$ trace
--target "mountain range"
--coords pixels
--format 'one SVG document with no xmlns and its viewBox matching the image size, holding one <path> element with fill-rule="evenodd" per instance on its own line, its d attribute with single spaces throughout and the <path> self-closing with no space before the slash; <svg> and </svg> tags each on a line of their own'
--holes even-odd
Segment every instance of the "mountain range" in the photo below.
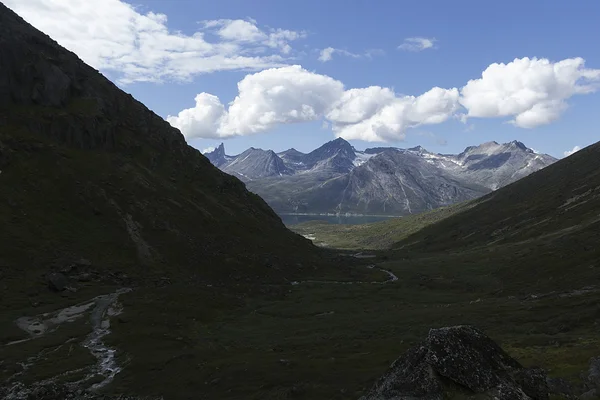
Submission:
<svg viewBox="0 0 600 400">
<path fill-rule="evenodd" d="M 279 153 L 269 150 L 251 148 L 236 156 L 227 155 L 223 144 L 213 151 L 204 154 L 215 166 L 245 182 L 248 189 L 260 195 L 277 213 L 319 213 L 387 215 L 404 215 L 417 213 L 479 197 L 522 178 L 557 161 L 554 157 L 536 152 L 518 141 L 502 144 L 491 142 L 469 147 L 459 154 L 442 154 L 430 152 L 421 146 L 405 149 L 390 147 L 377 147 L 359 151 L 342 138 L 338 138 L 308 153 L 302 153 L 293 148 Z"/>
<path fill-rule="evenodd" d="M 164 120 L 0 3 L 0 254 L 0 398 L 41 400 L 242 399 L 429 399 L 433 398 L 496 399 L 600 398 L 600 340 L 598 336 L 600 293 L 600 144 L 593 145 L 477 200 L 364 227 L 370 242 L 389 240 L 384 250 L 366 253 L 363 246 L 348 251 L 320 249 L 288 230 L 273 210 L 238 179 L 217 169 Z M 421 149 L 372 149 L 360 153 L 342 141 L 334 141 L 307 155 L 293 150 L 278 154 L 260 151 L 263 165 L 252 169 L 253 150 L 240 157 L 228 157 L 220 147 L 221 166 L 247 165 L 241 173 L 254 177 L 246 182 L 324 179 L 338 181 L 362 171 L 364 184 L 372 182 L 364 166 L 388 173 L 390 181 L 428 174 L 426 165 L 483 181 L 488 191 L 530 171 L 540 156 L 519 143 L 480 145 L 456 156 L 433 154 Z M 357 230 L 344 227 L 340 239 L 356 236 Z M 501 342 L 506 354 L 485 336 Z M 457 182 L 447 171 L 445 181 Z"/>
</svg>

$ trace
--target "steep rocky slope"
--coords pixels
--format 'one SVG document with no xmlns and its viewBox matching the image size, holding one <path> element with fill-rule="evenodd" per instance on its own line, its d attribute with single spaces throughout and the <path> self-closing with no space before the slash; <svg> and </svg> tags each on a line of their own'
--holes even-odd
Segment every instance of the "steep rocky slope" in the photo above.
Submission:
<svg viewBox="0 0 600 400">
<path fill-rule="evenodd" d="M 253 279 L 282 273 L 264 265 L 296 265 L 289 252 L 292 248 L 310 255 L 311 245 L 301 237 L 286 230 L 278 217 L 260 197 L 247 191 L 241 181 L 220 171 L 196 150 L 187 145 L 181 133 L 83 62 L 2 5 L 0 9 L 0 178 L 0 207 L 2 263 L 10 273 L 26 274 L 30 271 L 47 270 L 53 264 L 83 257 L 112 270 L 160 273 L 186 270 L 190 275 L 202 280 L 227 279 L 232 275 Z"/>
<path fill-rule="evenodd" d="M 222 170 L 241 179 L 246 181 L 275 176 L 280 177 L 292 174 L 294 171 L 287 167 L 284 163 L 273 151 L 250 148 L 225 164 L 221 166 Z"/>
<path fill-rule="evenodd" d="M 600 162 L 600 143 L 596 143 L 542 170 L 477 200 L 474 206 L 430 226 L 407 239 L 400 245 L 431 250 L 458 249 L 493 244 L 502 245 L 544 240 L 555 242 L 558 247 L 567 248 L 574 245 L 582 251 L 579 255 L 590 254 L 597 250 L 593 240 L 600 231 Z M 576 251 L 573 247 L 570 252 Z"/>
</svg>

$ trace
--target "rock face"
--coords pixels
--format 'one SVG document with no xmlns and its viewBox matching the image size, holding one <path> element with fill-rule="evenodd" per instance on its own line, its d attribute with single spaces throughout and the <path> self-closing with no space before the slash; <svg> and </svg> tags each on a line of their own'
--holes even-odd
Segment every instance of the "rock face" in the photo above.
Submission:
<svg viewBox="0 0 600 400">
<path fill-rule="evenodd" d="M 246 182 L 248 188 L 262 197 L 278 212 L 349 213 L 397 215 L 413 214 L 476 198 L 509 184 L 556 161 L 553 157 L 536 153 L 520 142 L 515 141 L 503 144 L 492 142 L 470 147 L 458 155 L 433 154 L 420 146 L 408 149 L 381 147 L 357 151 L 345 139 L 338 138 L 307 154 L 292 149 L 276 154 L 263 150 L 251 149 L 237 156 L 225 156 L 222 146 L 207 155 L 214 165 Z"/>
<path fill-rule="evenodd" d="M 250 148 L 232 160 L 221 166 L 222 170 L 241 179 L 246 181 L 275 176 L 279 177 L 292 174 L 294 172 L 284 164 L 283 160 L 276 155 L 273 151 Z"/>
<path fill-rule="evenodd" d="M 220 167 L 228 162 L 228 158 L 225 153 L 224 145 L 222 142 L 216 149 L 211 152 L 205 153 L 204 156 L 207 157 L 212 164 L 218 167 Z"/>
<path fill-rule="evenodd" d="M 509 356 L 492 340 L 476 328 L 469 326 L 457 326 L 448 328 L 432 329 L 424 342 L 408 351 L 391 365 L 390 369 L 361 400 L 388 400 L 445 399 L 460 393 L 463 399 L 474 395 L 478 399 L 484 398 L 502 400 L 548 400 L 548 391 L 545 374 L 542 370 L 525 368 Z"/>
</svg>

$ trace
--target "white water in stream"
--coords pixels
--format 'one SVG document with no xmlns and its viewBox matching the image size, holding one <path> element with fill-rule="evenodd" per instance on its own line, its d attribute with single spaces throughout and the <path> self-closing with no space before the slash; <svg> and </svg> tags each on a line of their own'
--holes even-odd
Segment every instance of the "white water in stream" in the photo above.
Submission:
<svg viewBox="0 0 600 400">
<path fill-rule="evenodd" d="M 110 383 L 122 368 L 117 364 L 115 355 L 116 350 L 107 346 L 103 341 L 104 337 L 110 334 L 110 318 L 121 313 L 123 309 L 118 302 L 119 295 L 129 292 L 130 288 L 122 288 L 113 293 L 96 297 L 88 301 L 53 312 L 41 314 L 33 317 L 19 317 L 15 322 L 18 327 L 29 334 L 30 338 L 7 343 L 6 346 L 17 346 L 28 341 L 50 334 L 59 328 L 61 324 L 72 322 L 81 318 L 89 312 L 90 322 L 92 329 L 81 344 L 98 360 L 95 364 L 83 369 L 68 371 L 52 378 L 26 386 L 17 380 L 22 375 L 37 362 L 45 359 L 50 354 L 59 350 L 63 344 L 49 351 L 43 351 L 22 363 L 23 371 L 17 373 L 7 381 L 11 386 L 5 398 L 9 400 L 22 400 L 27 399 L 34 389 L 56 382 L 60 378 L 85 371 L 85 377 L 77 381 L 71 381 L 65 385 L 74 388 L 87 388 L 93 391 L 103 387 Z M 91 379 L 97 380 L 101 377 L 100 381 L 91 385 L 87 382 Z M 67 343 L 75 341 L 71 339 Z"/>
</svg>

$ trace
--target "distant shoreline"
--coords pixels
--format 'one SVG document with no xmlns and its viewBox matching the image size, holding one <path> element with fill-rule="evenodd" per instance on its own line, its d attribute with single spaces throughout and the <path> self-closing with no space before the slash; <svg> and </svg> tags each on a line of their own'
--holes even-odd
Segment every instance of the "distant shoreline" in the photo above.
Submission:
<svg viewBox="0 0 600 400">
<path fill-rule="evenodd" d="M 283 216 L 317 216 L 340 217 L 367 217 L 390 218 L 400 218 L 403 216 L 395 215 L 388 215 L 366 214 L 356 214 L 346 213 L 342 214 L 324 213 L 277 213 L 278 215 Z"/>
</svg>

